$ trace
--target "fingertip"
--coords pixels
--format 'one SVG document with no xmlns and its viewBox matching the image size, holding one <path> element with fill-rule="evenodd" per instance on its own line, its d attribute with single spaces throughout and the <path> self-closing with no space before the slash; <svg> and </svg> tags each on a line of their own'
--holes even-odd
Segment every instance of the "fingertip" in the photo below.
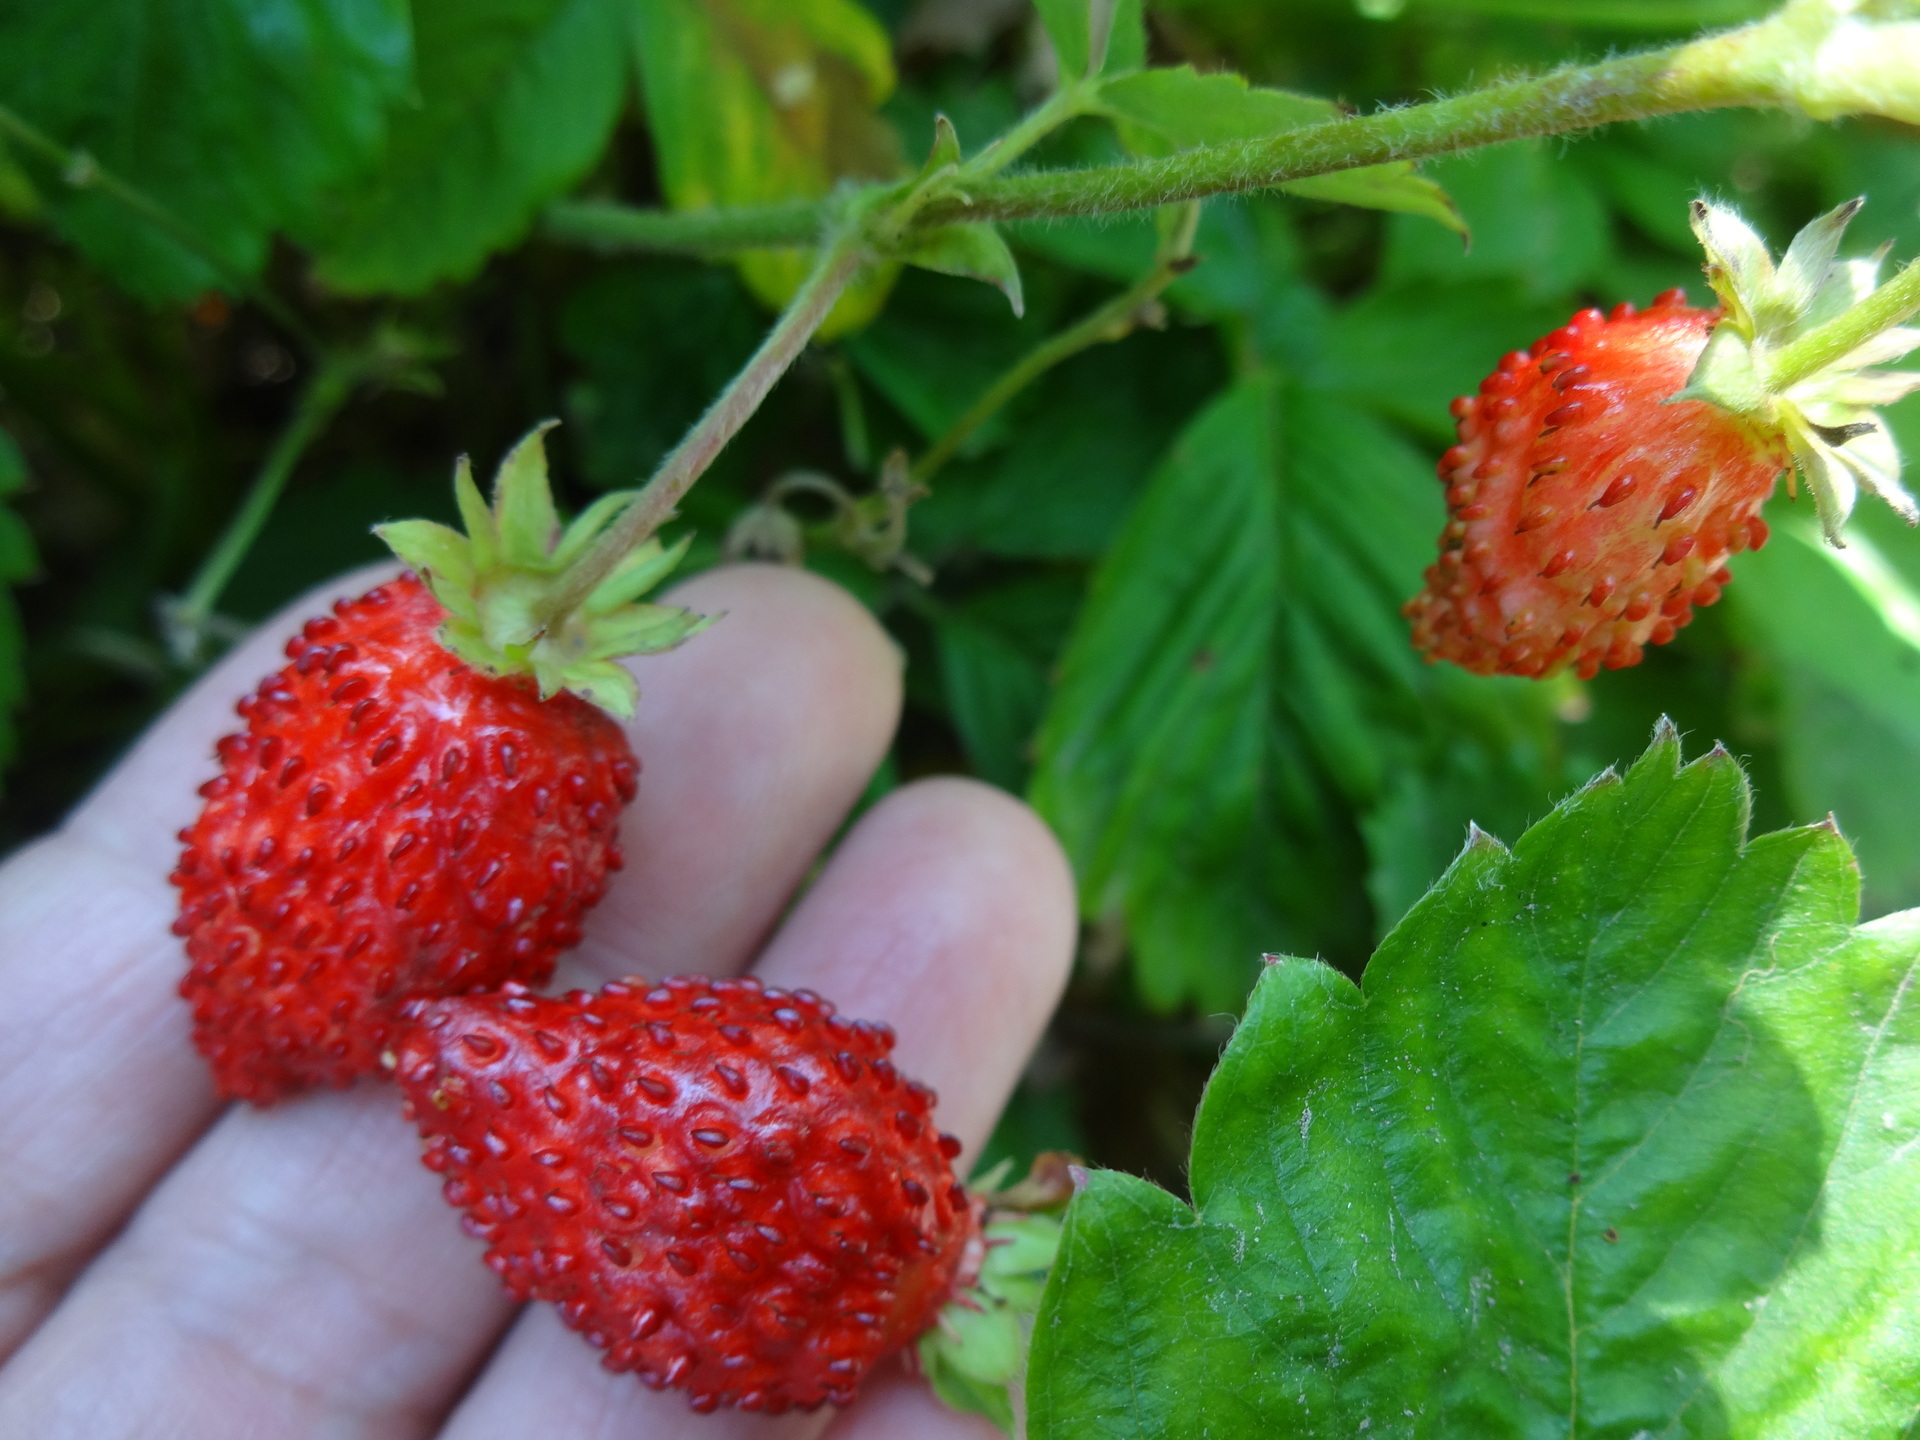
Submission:
<svg viewBox="0 0 1920 1440">
<path fill-rule="evenodd" d="M 973 1151 L 984 1141 L 1060 996 L 1073 956 L 1076 922 L 1072 876 L 1056 841 L 1030 809 L 1006 793 L 972 780 L 939 777 L 903 786 L 861 817 L 756 969 L 766 983 L 817 988 L 849 1015 L 886 1021 L 897 1031 L 900 1067 L 941 1093 L 939 1121 Z"/>
</svg>

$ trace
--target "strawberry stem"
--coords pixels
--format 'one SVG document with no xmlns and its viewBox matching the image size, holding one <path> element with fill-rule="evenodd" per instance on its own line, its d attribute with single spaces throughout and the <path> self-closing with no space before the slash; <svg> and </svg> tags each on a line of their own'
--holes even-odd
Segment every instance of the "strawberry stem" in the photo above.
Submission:
<svg viewBox="0 0 1920 1440">
<path fill-rule="evenodd" d="M 185 594 L 163 613 L 163 625 L 169 649 L 182 665 L 196 662 L 218 599 L 255 541 L 300 459 L 346 401 L 367 368 L 363 357 L 324 352 L 317 371 L 298 401 L 292 416 L 275 440 L 241 504 L 198 569 Z"/>
<path fill-rule="evenodd" d="M 1920 262 L 1911 262 L 1895 276 L 1844 313 L 1780 348 L 1766 364 L 1766 387 L 1771 393 L 1781 393 L 1838 361 L 1868 341 L 1920 311 Z"/>
<path fill-rule="evenodd" d="M 729 383 L 621 514 L 561 576 L 534 614 L 550 630 L 581 605 L 621 562 L 672 516 L 676 505 L 758 407 L 828 316 L 840 296 L 869 257 L 864 231 L 850 224 L 824 247 L 812 271 L 743 369 Z"/>
<path fill-rule="evenodd" d="M 1731 106 L 1776 107 L 1829 119 L 1842 114 L 1879 114 L 1908 121 L 1920 103 L 1911 85 L 1888 85 L 1873 65 L 1880 31 L 1897 32 L 1905 22 L 1868 20 L 1837 0 L 1799 0 L 1769 18 L 1680 45 L 1500 83 L 1434 102 L 1344 118 L 1255 140 L 1198 147 L 1166 157 L 1084 168 L 994 173 L 1055 123 L 1098 105 L 1098 84 L 1084 81 L 1063 88 L 996 147 L 990 145 L 914 215 L 903 240 L 931 228 L 975 221 L 1105 214 L 1248 191 L 1355 168 L 1449 153 L 1519 138 L 1590 129 L 1608 123 Z M 812 244 L 844 199 L 679 214 L 575 203 L 548 211 L 548 233 L 606 248 L 656 249 L 712 255 L 756 248 Z"/>
<path fill-rule="evenodd" d="M 1131 285 L 1068 328 L 1046 339 L 1001 374 L 913 465 L 910 478 L 923 484 L 957 453 L 966 440 L 1010 400 L 1047 371 L 1088 347 L 1120 339 L 1137 326 L 1150 303 L 1178 277 L 1192 268 L 1191 246 L 1198 217 L 1198 202 L 1189 202 L 1173 233 L 1162 245 L 1154 266 Z"/>
</svg>

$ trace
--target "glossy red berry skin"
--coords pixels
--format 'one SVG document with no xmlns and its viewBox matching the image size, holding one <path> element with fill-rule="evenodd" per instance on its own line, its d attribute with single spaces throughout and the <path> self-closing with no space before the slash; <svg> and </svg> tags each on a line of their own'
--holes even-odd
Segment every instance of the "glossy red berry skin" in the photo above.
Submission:
<svg viewBox="0 0 1920 1440">
<path fill-rule="evenodd" d="M 432 637 L 443 611 L 417 579 L 407 575 L 308 623 L 286 647 L 290 662 L 237 706 L 246 728 L 218 742 L 221 774 L 201 788 L 206 807 L 181 837 L 186 845 L 172 879 L 182 893 L 177 924 L 191 963 L 179 991 L 193 1005 L 193 1042 L 210 1063 L 221 1094 L 264 1104 L 307 1085 L 341 1086 L 378 1069 L 400 1006 L 410 998 L 545 980 L 619 861 L 616 826 L 639 771 L 621 728 L 596 708 L 565 693 L 543 702 L 529 682 L 485 676 L 442 649 Z"/>
<path fill-rule="evenodd" d="M 1454 402 L 1459 440 L 1439 461 L 1449 518 L 1424 588 L 1406 607 L 1417 649 L 1480 674 L 1547 675 L 1571 665 L 1582 678 L 1639 662 L 1645 645 L 1666 643 L 1728 584 L 1727 558 L 1764 542 L 1768 530 L 1758 514 L 1789 459 L 1781 444 L 1730 413 L 1701 401 L 1664 403 L 1685 385 L 1720 312 L 1688 307 L 1683 292 L 1670 291 L 1645 310 L 1584 311 L 1527 350 L 1511 353 L 1474 395 Z"/>
<path fill-rule="evenodd" d="M 615 1371 L 632 1371 L 649 1387 L 683 1389 L 696 1412 L 727 1406 L 772 1413 L 849 1401 L 871 1367 L 927 1330 L 979 1251 L 976 1210 L 949 1165 L 960 1144 L 932 1128 L 933 1092 L 898 1076 L 887 1057 L 894 1040 L 886 1026 L 848 1021 L 814 994 L 763 988 L 753 979 L 670 978 L 655 985 L 639 979 L 550 999 L 511 985 L 499 993 L 419 1002 L 398 1052 L 396 1074 L 424 1142 L 424 1164 L 445 1176 L 445 1191 L 513 1296 L 551 1301 Z"/>
</svg>

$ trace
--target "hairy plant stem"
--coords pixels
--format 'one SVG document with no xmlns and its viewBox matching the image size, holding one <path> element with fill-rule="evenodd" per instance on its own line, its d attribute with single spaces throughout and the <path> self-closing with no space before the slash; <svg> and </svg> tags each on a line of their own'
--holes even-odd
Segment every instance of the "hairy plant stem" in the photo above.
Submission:
<svg viewBox="0 0 1920 1440">
<path fill-rule="evenodd" d="M 1780 393 L 1857 349 L 1862 344 L 1920 311 L 1920 262 L 1910 262 L 1901 271 L 1853 308 L 1784 346 L 1767 361 L 1765 378 L 1769 391 Z"/>
<path fill-rule="evenodd" d="M 1078 170 L 969 175 L 949 192 L 933 198 L 913 217 L 913 230 L 970 221 L 1095 215 L 1260 189 L 1328 173 L 1624 121 L 1733 105 L 1817 107 L 1822 114 L 1872 107 L 1823 77 L 1818 93 L 1802 93 L 1811 82 L 1799 67 L 1836 22 L 1830 9 L 1800 2 L 1763 21 L 1680 45 L 1499 84 L 1448 99 L 1315 125 L 1257 140 L 1189 149 L 1173 156 Z M 814 203 L 674 214 L 599 205 L 585 227 L 577 206 L 550 213 L 548 231 L 568 238 L 708 254 L 815 243 L 833 200 Z M 1082 111 L 1093 103 L 1094 91 L 1075 86 L 1072 103 Z M 1037 124 L 1048 106 L 1028 118 Z M 991 146 L 975 162 L 997 154 Z"/>
<path fill-rule="evenodd" d="M 1015 396 L 1056 365 L 1094 345 L 1119 340 L 1136 328 L 1146 307 L 1180 275 L 1192 268 L 1191 243 L 1198 216 L 1198 205 L 1189 205 L 1172 238 L 1163 245 L 1154 267 L 1127 288 L 1066 329 L 1048 338 L 1002 373 L 915 462 L 910 472 L 912 480 L 923 485 L 952 458 L 968 438 Z"/>
<path fill-rule="evenodd" d="M 142 191 L 103 168 L 89 152 L 66 147 L 0 103 L 0 136 L 10 138 L 57 170 L 62 180 L 73 189 L 92 189 L 108 196 L 207 265 L 234 293 L 245 297 L 314 355 L 324 349 L 302 319 L 274 293 L 214 249 L 192 227 Z"/>
<path fill-rule="evenodd" d="M 1012 128 L 989 144 L 972 160 L 961 165 L 956 180 L 963 188 L 983 181 L 998 173 L 1067 121 L 1087 113 L 1097 94 L 1097 87 L 1083 80 L 1073 80 L 1063 84 Z"/>
<path fill-rule="evenodd" d="M 580 606 L 637 546 L 645 542 L 670 517 L 681 498 L 752 415 L 830 313 L 836 301 L 869 257 L 864 231 L 849 225 L 823 249 L 814 267 L 753 356 L 664 460 L 644 487 L 593 544 L 563 572 L 554 590 L 536 612 L 536 618 L 550 629 Z"/>
<path fill-rule="evenodd" d="M 198 658 L 201 642 L 221 595 L 258 536 L 299 460 L 344 404 L 368 368 L 363 357 L 326 355 L 257 473 L 243 501 L 200 566 L 186 592 L 164 615 L 169 648 L 180 663 L 189 664 Z"/>
</svg>

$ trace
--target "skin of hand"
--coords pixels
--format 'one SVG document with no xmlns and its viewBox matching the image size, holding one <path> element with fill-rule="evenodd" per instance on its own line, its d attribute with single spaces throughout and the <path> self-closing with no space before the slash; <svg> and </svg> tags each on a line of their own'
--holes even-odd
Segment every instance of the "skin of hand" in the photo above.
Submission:
<svg viewBox="0 0 1920 1440">
<path fill-rule="evenodd" d="M 681 1397 L 608 1372 L 547 1305 L 511 1306 L 441 1197 L 389 1085 L 304 1095 L 266 1111 L 219 1104 L 191 1043 L 169 872 L 238 696 L 282 662 L 279 648 L 302 619 L 382 578 L 366 571 L 309 596 L 266 625 L 174 705 L 62 827 L 0 866 L 0 1389 L 0 1433 L 44 1440 L 482 1437 L 903 1440 L 987 1440 L 993 1428 L 945 1410 L 896 1364 L 881 1367 L 851 1408 L 807 1416 L 692 1415 Z M 591 987 L 629 973 L 754 973 L 770 984 L 813 987 L 851 1016 L 885 1019 L 898 1031 L 898 1065 L 940 1092 L 939 1121 L 977 1155 L 1063 988 L 1076 933 L 1072 877 L 1055 841 L 1026 807 L 992 787 L 948 777 L 906 784 L 866 811 L 819 864 L 889 745 L 901 706 L 901 659 L 876 622 L 845 593 L 800 571 L 748 565 L 706 573 L 679 587 L 673 601 L 726 618 L 679 651 L 636 663 L 644 697 L 630 734 L 643 766 L 639 795 L 622 822 L 627 863 L 549 988 Z"/>
</svg>

